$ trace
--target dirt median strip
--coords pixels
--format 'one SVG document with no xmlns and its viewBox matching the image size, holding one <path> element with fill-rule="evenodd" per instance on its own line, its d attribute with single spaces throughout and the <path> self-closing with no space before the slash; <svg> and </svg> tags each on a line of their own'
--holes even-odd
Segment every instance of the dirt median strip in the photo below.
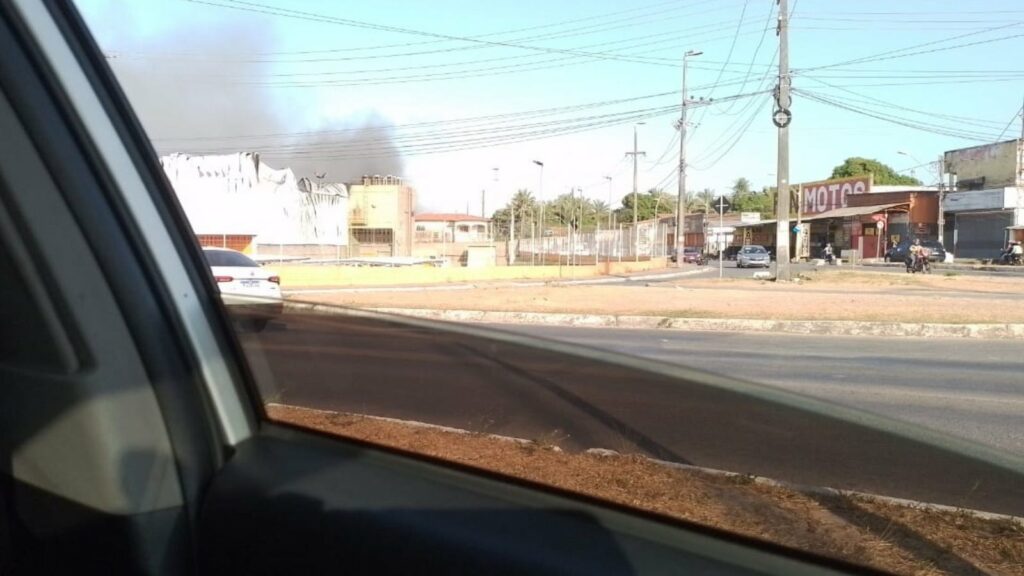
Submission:
<svg viewBox="0 0 1024 576">
<path fill-rule="evenodd" d="M 1024 339 L 1024 323 L 989 324 L 951 324 L 886 322 L 773 320 L 717 318 L 679 318 L 664 316 L 573 314 L 471 310 L 446 310 L 395 308 L 372 308 L 375 312 L 454 322 L 461 322 L 582 327 L 602 327 L 696 331 L 771 332 L 829 336 L 870 336 L 895 337 L 948 338 Z"/>
<path fill-rule="evenodd" d="M 359 439 L 493 471 L 718 528 L 898 573 L 917 574 L 972 574 L 977 573 L 1024 574 L 1024 526 L 1018 518 L 979 515 L 972 512 L 828 490 L 805 490 L 775 481 L 652 460 L 646 457 L 599 450 L 568 454 L 543 441 L 513 439 L 426 424 L 276 404 L 267 407 L 270 418 L 340 436 Z"/>
</svg>

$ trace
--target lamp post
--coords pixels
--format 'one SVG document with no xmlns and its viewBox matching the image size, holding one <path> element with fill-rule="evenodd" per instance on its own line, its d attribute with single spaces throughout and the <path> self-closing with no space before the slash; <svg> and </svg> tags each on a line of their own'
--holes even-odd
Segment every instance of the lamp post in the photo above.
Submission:
<svg viewBox="0 0 1024 576">
<path fill-rule="evenodd" d="M 539 229 L 541 237 L 541 265 L 546 264 L 546 249 L 545 226 L 545 205 L 543 191 L 543 185 L 544 163 L 538 160 L 531 161 L 539 167 L 539 178 L 538 195 L 540 206 L 540 216 Z"/>
<path fill-rule="evenodd" d="M 636 263 L 639 261 L 639 239 L 638 216 L 638 178 L 637 161 L 639 155 L 645 155 L 645 153 L 638 150 L 638 145 L 637 126 L 646 124 L 644 122 L 639 122 L 634 125 L 634 145 L 632 151 L 625 154 L 633 156 L 633 214 L 634 244 L 633 249 Z"/>
<path fill-rule="evenodd" d="M 686 138 L 687 132 L 686 119 L 688 103 L 687 93 L 687 71 L 688 59 L 704 53 L 700 51 L 690 50 L 683 55 L 682 94 L 681 114 L 679 119 L 680 141 L 679 170 L 677 198 L 676 223 L 676 254 L 677 266 L 681 268 L 684 266 L 685 236 L 686 195 Z"/>
</svg>

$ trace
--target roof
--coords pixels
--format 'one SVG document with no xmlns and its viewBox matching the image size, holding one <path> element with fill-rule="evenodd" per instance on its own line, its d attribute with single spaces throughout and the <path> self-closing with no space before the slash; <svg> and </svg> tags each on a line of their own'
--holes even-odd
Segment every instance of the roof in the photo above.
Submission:
<svg viewBox="0 0 1024 576">
<path fill-rule="evenodd" d="M 427 213 L 423 214 L 416 214 L 413 219 L 418 222 L 443 222 L 462 221 L 485 222 L 490 222 L 489 218 L 482 217 L 469 214 L 451 213 Z"/>
<path fill-rule="evenodd" d="M 804 221 L 811 220 L 815 220 L 867 215 L 900 206 L 908 204 L 907 202 L 887 204 L 840 208 L 831 210 L 823 213 L 811 215 L 803 215 L 800 219 Z"/>
</svg>

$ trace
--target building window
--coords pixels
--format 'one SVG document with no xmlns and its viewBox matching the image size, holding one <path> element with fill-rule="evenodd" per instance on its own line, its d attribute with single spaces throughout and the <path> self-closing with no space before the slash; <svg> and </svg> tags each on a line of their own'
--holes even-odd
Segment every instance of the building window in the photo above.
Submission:
<svg viewBox="0 0 1024 576">
<path fill-rule="evenodd" d="M 462 233 L 468 233 L 469 231 L 469 226 L 467 225 L 458 225 L 457 230 Z"/>
<path fill-rule="evenodd" d="M 393 230 L 389 228 L 351 228 L 352 239 L 357 243 L 362 244 L 385 244 L 390 245 L 393 241 Z"/>
</svg>

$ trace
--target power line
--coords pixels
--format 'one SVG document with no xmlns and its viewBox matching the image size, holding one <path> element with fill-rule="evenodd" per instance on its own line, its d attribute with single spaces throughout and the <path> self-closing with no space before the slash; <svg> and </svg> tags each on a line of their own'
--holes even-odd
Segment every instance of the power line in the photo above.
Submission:
<svg viewBox="0 0 1024 576">
<path fill-rule="evenodd" d="M 587 53 L 566 49 L 528 45 L 511 41 L 489 40 L 484 38 L 453 35 L 381 24 L 302 11 L 282 8 L 259 3 L 240 0 L 186 0 L 195 3 L 242 11 L 272 15 L 295 19 L 340 25 L 348 27 L 427 37 L 440 40 L 456 41 L 490 47 L 513 48 L 538 52 L 592 57 L 599 56 L 612 60 L 619 59 L 611 55 L 603 55 Z"/>
<path fill-rule="evenodd" d="M 915 121 L 883 112 L 869 109 L 837 101 L 821 94 L 801 89 L 793 89 L 798 93 L 811 100 L 882 121 L 930 133 L 958 138 L 983 142 L 989 142 L 994 141 L 993 132 L 982 132 L 962 130 L 956 130 L 949 128 L 947 124 L 935 124 L 919 121 Z"/>
<path fill-rule="evenodd" d="M 883 106 L 932 118 L 940 118 L 945 119 L 963 124 L 973 125 L 980 128 L 993 128 L 1002 123 L 1000 122 L 982 119 L 972 118 L 960 115 L 948 115 L 935 112 L 924 111 L 911 108 L 880 99 L 875 97 L 864 95 L 844 87 L 829 83 L 819 79 L 814 76 L 803 76 L 806 78 L 822 85 L 837 89 L 848 94 L 862 98 L 861 102 L 872 102 Z"/>
<path fill-rule="evenodd" d="M 1013 116 L 1003 129 L 995 140 L 996 141 L 1001 141 L 1006 132 L 1018 117 L 1024 116 L 1024 105 L 1023 104 L 1021 108 Z"/>
<path fill-rule="evenodd" d="M 229 63 L 259 63 L 282 62 L 281 60 L 253 59 L 255 57 L 324 54 L 372 51 L 417 46 L 443 44 L 452 42 L 451 40 L 434 40 L 427 41 L 313 50 L 256 52 L 230 59 L 217 60 Z M 654 12 L 644 15 L 620 19 L 619 22 L 634 20 L 675 11 L 688 7 L 712 2 L 715 0 L 702 0 L 688 4 L 679 5 L 677 0 L 671 1 L 610 13 L 522 28 L 493 32 L 472 37 L 479 39 L 559 27 L 589 21 L 603 19 L 633 12 L 643 11 L 666 5 L 675 5 L 671 9 Z M 598 24 L 545 35 L 531 36 L 513 39 L 517 42 L 541 39 L 569 37 L 583 31 L 592 30 L 587 34 L 606 31 L 600 27 L 605 24 Z M 146 54 L 133 53 L 145 57 L 167 57 L 194 58 L 208 62 L 208 55 L 200 53 L 176 53 Z M 412 55 L 446 52 L 450 49 L 429 52 L 388 54 L 381 56 L 355 57 L 350 59 L 357 60 L 379 57 L 383 58 L 404 57 Z M 285 60 L 283 62 L 305 62 L 308 60 Z M 216 7 L 239 9 L 236 7 L 222 6 L 217 3 Z M 471 49 L 463 46 L 454 50 Z M 609 29 L 615 29 L 623 26 L 615 26 Z M 716 11 L 712 10 L 696 14 Z M 323 60 L 311 60 L 317 62 Z"/>
<path fill-rule="evenodd" d="M 731 62 L 732 58 L 739 35 L 744 22 L 747 9 L 749 4 L 749 0 L 744 2 L 727 54 L 725 62 L 719 70 L 715 80 L 708 92 L 707 97 L 713 96 L 714 91 L 721 79 L 727 67 Z M 706 108 L 696 114 L 694 120 L 695 126 L 691 134 L 695 134 L 698 130 L 701 122 L 706 114 Z M 762 30 L 762 38 L 767 31 Z M 684 99 L 688 98 L 687 94 L 683 94 Z"/>
<path fill-rule="evenodd" d="M 812 67 L 797 70 L 801 72 L 813 71 L 831 68 L 841 67 L 846 65 L 881 61 L 949 50 L 990 43 L 1023 36 L 1024 34 L 1019 34 L 942 47 L 914 52 L 906 52 L 908 51 L 944 43 L 951 41 L 1008 28 L 1020 26 L 1024 21 L 1017 21 L 1011 23 L 928 42 L 913 45 L 898 49 L 882 52 L 872 55 L 831 64 Z"/>
</svg>

